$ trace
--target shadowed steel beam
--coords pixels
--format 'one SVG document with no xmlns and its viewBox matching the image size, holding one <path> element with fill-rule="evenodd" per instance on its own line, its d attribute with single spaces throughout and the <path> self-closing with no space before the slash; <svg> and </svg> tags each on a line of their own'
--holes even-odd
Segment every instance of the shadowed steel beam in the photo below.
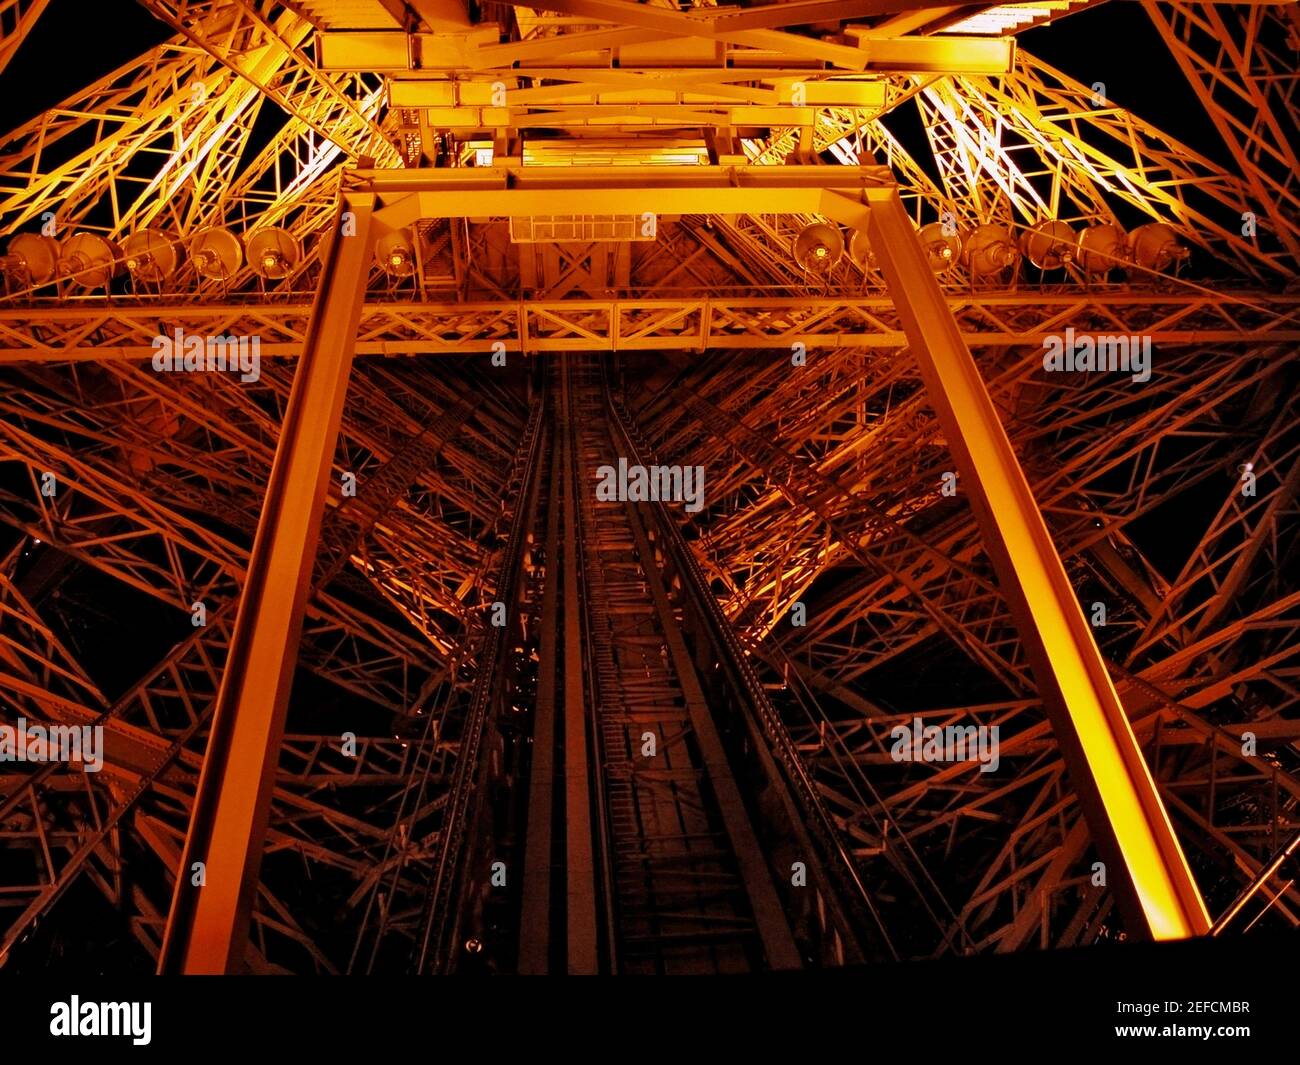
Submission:
<svg viewBox="0 0 1300 1065">
<path fill-rule="evenodd" d="M 238 971 L 243 965 L 284 725 L 320 529 L 328 480 L 337 442 L 370 257 L 368 235 L 374 200 L 366 194 L 345 197 L 336 217 L 305 342 L 281 432 L 235 624 L 159 961 L 159 972 L 208 974 Z M 202 877 L 195 876 L 196 863 L 203 863 Z"/>
<path fill-rule="evenodd" d="M 538 671 L 532 764 L 530 769 L 518 972 L 528 975 L 543 975 L 547 972 L 551 938 L 550 920 L 551 900 L 552 841 L 558 828 L 553 824 L 555 779 L 557 679 L 560 640 L 557 625 L 559 592 L 558 561 L 561 510 L 565 502 L 553 490 L 548 501 L 545 540 L 545 573 L 542 597 Z M 562 454 L 565 443 L 561 440 L 553 443 L 551 461 L 551 483 L 557 485 L 562 475 Z"/>
<path fill-rule="evenodd" d="M 565 614 L 563 699 L 564 707 L 565 814 L 567 946 L 567 973 L 591 976 L 599 971 L 599 942 L 596 906 L 597 877 L 592 832 L 591 793 L 589 783 L 591 757 L 588 727 L 587 688 L 584 683 L 582 617 L 579 594 L 579 544 L 580 521 L 578 495 L 582 488 L 575 467 L 578 460 L 572 396 L 566 372 L 561 397 L 563 443 L 564 503 L 563 530 L 563 601 Z"/>
<path fill-rule="evenodd" d="M 1204 934 L 1211 928 L 1208 914 L 1127 718 L 1030 489 L 975 364 L 960 334 L 896 191 L 871 191 L 867 230 L 919 364 L 921 374 L 962 476 L 971 489 L 970 498 L 988 552 L 1011 610 L 1098 849 L 1111 872 L 1110 881 L 1130 931 L 1160 940 Z"/>
</svg>

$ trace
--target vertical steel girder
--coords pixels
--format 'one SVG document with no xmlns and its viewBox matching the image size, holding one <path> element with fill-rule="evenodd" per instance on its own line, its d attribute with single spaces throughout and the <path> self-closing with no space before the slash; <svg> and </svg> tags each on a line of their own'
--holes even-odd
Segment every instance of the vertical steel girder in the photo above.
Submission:
<svg viewBox="0 0 1300 1065">
<path fill-rule="evenodd" d="M 573 408 L 567 387 L 561 395 L 562 412 L 564 493 L 563 536 L 563 602 L 569 605 L 565 615 L 563 680 L 565 783 L 566 853 L 567 973 L 577 975 L 593 975 L 599 972 L 598 916 L 596 910 L 597 872 L 593 845 L 589 788 L 591 756 L 587 722 L 582 649 L 583 636 L 579 594 L 579 545 L 580 519 L 577 500 L 582 485 L 575 472 L 576 434 L 572 426 Z"/>
<path fill-rule="evenodd" d="M 347 194 L 338 209 L 302 356 L 282 427 L 225 668 L 159 962 L 159 972 L 209 974 L 237 971 L 243 963 L 277 764 L 327 490 L 347 390 L 370 255 L 368 235 L 375 198 L 368 194 Z M 195 863 L 203 863 L 202 877 L 195 877 Z"/>
<path fill-rule="evenodd" d="M 518 972 L 525 975 L 545 975 L 548 961 L 552 838 L 557 830 L 553 822 L 556 754 L 557 661 L 561 652 L 558 628 L 560 511 L 565 503 L 558 488 L 563 472 L 562 454 L 567 442 L 554 436 L 550 464 L 552 490 L 548 501 L 545 540 L 545 571 L 539 635 L 539 664 L 526 832 L 523 899 Z"/>
<path fill-rule="evenodd" d="M 1130 929 L 1162 940 L 1204 934 L 1211 928 L 1208 914 L 1116 691 L 1027 482 L 972 357 L 960 335 L 897 193 L 869 191 L 867 230 L 919 364 L 923 380 L 970 496 L 984 543 L 1014 618 L 1097 846 L 1111 873 L 1111 883 Z"/>
</svg>

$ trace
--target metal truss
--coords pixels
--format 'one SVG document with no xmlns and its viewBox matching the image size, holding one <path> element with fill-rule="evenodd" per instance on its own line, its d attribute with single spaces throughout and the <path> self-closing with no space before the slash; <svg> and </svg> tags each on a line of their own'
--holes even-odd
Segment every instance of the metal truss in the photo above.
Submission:
<svg viewBox="0 0 1300 1065">
<path fill-rule="evenodd" d="M 370 302 L 363 307 L 357 354 L 371 356 L 491 353 L 499 343 L 511 352 L 777 349 L 786 354 L 796 342 L 810 348 L 894 349 L 907 345 L 902 326 L 888 296 L 849 295 L 765 298 L 689 297 L 601 301 L 578 299 L 534 300 L 509 306 L 500 303 Z M 1300 340 L 1300 296 L 1253 291 L 1144 293 L 1128 291 L 1054 289 L 950 294 L 949 303 L 969 347 L 1010 348 L 1039 342 L 1071 325 L 1078 336 L 1137 335 L 1150 337 L 1153 343 L 1285 343 Z M 263 355 L 292 359 L 300 353 L 309 307 L 303 304 L 259 305 L 116 304 L 111 306 L 52 304 L 0 310 L 0 363 L 148 362 L 159 322 L 195 335 L 258 336 Z"/>
<path fill-rule="evenodd" d="M 947 459 L 908 365 L 862 377 L 850 352 L 813 361 L 802 379 L 738 353 L 752 383 L 743 395 L 697 366 L 648 411 L 661 454 L 672 460 L 687 454 L 722 470 L 723 514 L 699 529 L 696 543 L 715 580 L 730 587 L 723 603 L 780 684 L 800 694 L 791 725 L 864 853 L 904 867 L 923 888 L 961 871 L 927 907 L 940 913 L 938 950 L 962 941 L 1009 950 L 1032 941 L 1064 945 L 1106 933 L 1088 884 L 1085 837 L 1069 828 L 1075 817 L 1001 597 L 989 577 L 969 512 L 938 493 Z M 1102 642 L 1138 732 L 1158 749 L 1151 761 L 1186 828 L 1181 838 L 1209 852 L 1229 893 L 1254 876 L 1289 833 L 1298 770 L 1283 747 L 1293 727 L 1269 724 L 1291 697 L 1265 694 L 1286 676 L 1294 637 L 1286 630 L 1295 605 L 1274 540 L 1293 503 L 1293 462 L 1285 459 L 1295 417 L 1285 387 L 1265 382 L 1290 379 L 1295 367 L 1282 348 L 1211 366 L 1198 347 L 1170 357 L 1165 381 L 1140 397 L 1119 386 L 1045 390 L 1039 354 L 987 374 L 1059 548 L 1081 586 L 1080 599 L 1109 606 Z M 899 780 L 896 794 L 883 787 L 891 730 L 914 714 L 872 698 L 873 676 L 892 686 L 924 661 L 942 660 L 983 697 L 969 707 L 944 702 L 925 713 L 937 723 L 998 723 L 1005 752 L 1022 749 L 1028 758 L 1014 788 L 986 784 L 978 771 L 945 769 Z M 1220 486 L 1225 508 L 1188 560 L 1188 572 L 1170 588 L 1124 533 L 1129 524 L 1207 480 Z M 1162 617 L 1196 584 L 1195 611 L 1208 619 L 1167 658 L 1143 632 L 1170 631 Z M 1206 813 L 1207 792 L 1178 786 L 1179 774 L 1203 772 L 1201 788 L 1234 788 L 1230 833 Z M 1240 444 L 1231 410 L 1271 395 L 1251 419 L 1261 435 Z M 1250 610 L 1269 653 L 1244 650 L 1238 642 L 1251 621 L 1227 622 L 1221 615 Z M 1259 462 L 1259 496 L 1241 498 L 1237 466 Z M 818 597 L 817 578 L 860 563 L 860 573 Z M 1270 751 L 1244 758 L 1240 735 L 1255 726 Z M 944 643 L 959 647 L 970 664 L 963 672 L 935 649 Z M 792 627 L 788 610 L 797 601 L 807 608 L 807 626 Z M 981 855 L 962 849 L 976 825 Z M 1155 458 L 1161 450 L 1182 452 L 1174 463 Z M 1112 420 L 1109 431 L 1097 433 L 1097 418 Z M 1190 768 L 1202 756 L 1217 764 Z"/>
<path fill-rule="evenodd" d="M 7 0 L 0 7 L 0 72 L 4 69 L 46 7 L 49 0 Z"/>
</svg>

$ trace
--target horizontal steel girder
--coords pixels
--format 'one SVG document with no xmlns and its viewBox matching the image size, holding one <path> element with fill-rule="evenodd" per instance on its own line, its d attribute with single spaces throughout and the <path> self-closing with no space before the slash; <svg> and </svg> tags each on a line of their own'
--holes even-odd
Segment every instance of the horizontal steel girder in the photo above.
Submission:
<svg viewBox="0 0 1300 1065">
<path fill-rule="evenodd" d="M 371 299 L 363 308 L 356 356 L 490 353 L 502 342 L 508 352 L 769 349 L 790 346 L 895 349 L 907 347 L 908 339 L 890 298 L 884 294 L 798 298 L 550 299 L 505 302 L 395 301 Z M 1031 297 L 1015 292 L 947 292 L 943 295 L 964 343 L 973 349 L 1039 345 L 1071 324 L 1078 338 L 1124 333 L 1149 337 L 1153 344 L 1247 344 L 1300 342 L 1300 294 L 1241 292 L 1170 293 L 1136 291 L 1093 293 L 1064 289 L 1035 291 Z M 161 301 L 58 303 L 0 307 L 0 363 L 47 362 L 148 361 L 161 326 L 189 334 L 259 336 L 261 355 L 297 358 L 302 352 L 310 303 L 179 302 L 172 296 Z"/>
</svg>

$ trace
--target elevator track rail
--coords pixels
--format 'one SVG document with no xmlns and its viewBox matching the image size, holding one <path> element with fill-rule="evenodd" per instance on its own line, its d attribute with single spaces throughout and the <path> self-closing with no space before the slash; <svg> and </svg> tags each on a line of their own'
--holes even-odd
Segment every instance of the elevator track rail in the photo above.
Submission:
<svg viewBox="0 0 1300 1065">
<path fill-rule="evenodd" d="M 633 502 L 597 500 L 593 487 L 595 470 L 618 464 L 619 444 L 611 426 L 598 366 L 592 362 L 568 363 L 565 376 L 575 478 L 583 555 L 582 581 L 591 689 L 586 700 L 601 807 L 596 818 L 604 841 L 611 965 L 626 973 L 729 972 L 798 967 L 800 959 L 756 835 L 750 823 L 658 569 L 654 566 L 645 522 Z"/>
<path fill-rule="evenodd" d="M 856 922 L 840 902 L 855 894 L 836 855 L 835 828 L 813 794 L 789 737 L 711 597 L 666 501 L 644 501 L 596 491 L 604 469 L 639 460 L 645 447 L 611 393 L 598 360 L 560 355 L 539 372 L 537 409 L 545 409 L 545 449 L 533 448 L 498 586 L 512 603 L 479 677 L 465 734 L 476 753 L 464 761 L 451 798 L 457 809 L 476 812 L 469 835 L 443 838 L 422 939 L 431 961 L 421 970 L 596 974 L 716 974 L 790 970 L 863 960 Z"/>
</svg>

